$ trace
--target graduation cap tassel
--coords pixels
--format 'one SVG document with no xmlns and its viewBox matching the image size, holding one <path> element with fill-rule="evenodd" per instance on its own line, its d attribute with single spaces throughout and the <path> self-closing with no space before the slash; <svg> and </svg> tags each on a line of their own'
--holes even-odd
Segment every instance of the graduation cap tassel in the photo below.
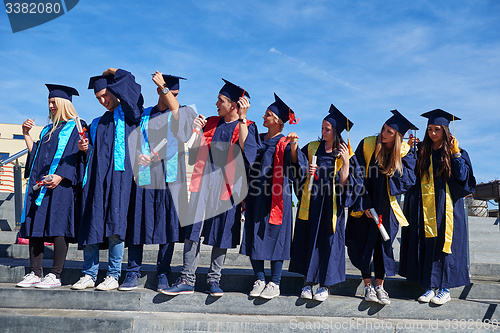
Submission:
<svg viewBox="0 0 500 333">
<path fill-rule="evenodd" d="M 458 144 L 458 140 L 456 139 L 455 132 L 455 117 L 453 114 L 453 132 L 454 142 L 452 150 L 453 154 L 460 153 L 459 145 Z"/>
<path fill-rule="evenodd" d="M 354 154 L 352 150 L 351 143 L 350 145 L 349 133 L 350 129 L 349 128 L 349 119 L 347 118 L 346 117 L 347 121 L 347 129 L 346 127 L 348 138 L 347 137 L 348 145 L 348 151 L 350 156 Z"/>
<path fill-rule="evenodd" d="M 289 124 L 296 124 L 298 123 L 300 119 L 298 118 L 296 119 L 293 110 L 292 112 L 289 106 Z"/>
</svg>

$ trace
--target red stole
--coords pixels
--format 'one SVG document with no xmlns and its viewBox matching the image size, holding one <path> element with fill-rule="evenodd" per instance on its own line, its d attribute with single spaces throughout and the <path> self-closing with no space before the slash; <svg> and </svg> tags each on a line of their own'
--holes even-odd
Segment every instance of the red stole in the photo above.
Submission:
<svg viewBox="0 0 500 333">
<path fill-rule="evenodd" d="M 207 123 L 203 129 L 203 134 L 206 144 L 200 146 L 193 172 L 189 189 L 192 192 L 199 192 L 204 170 L 208 156 L 211 142 L 218 124 L 223 117 L 217 116 L 212 116 L 207 119 Z M 235 163 L 234 152 L 231 146 L 229 148 L 228 157 L 224 173 L 225 173 L 224 178 L 226 185 L 221 194 L 220 200 L 229 200 L 232 194 L 232 190 L 235 176 Z M 236 144 L 239 140 L 239 125 L 238 123 L 233 132 L 231 140 L 231 144 Z M 253 123 L 247 119 L 247 126 Z"/>
<path fill-rule="evenodd" d="M 284 167 L 283 169 L 284 161 L 284 155 L 285 149 L 288 143 L 287 141 L 287 137 L 282 137 L 279 141 L 276 146 L 274 158 L 274 162 L 273 179 L 271 191 L 272 195 L 272 202 L 269 223 L 275 225 L 281 225 L 283 217 L 283 185 Z"/>
</svg>

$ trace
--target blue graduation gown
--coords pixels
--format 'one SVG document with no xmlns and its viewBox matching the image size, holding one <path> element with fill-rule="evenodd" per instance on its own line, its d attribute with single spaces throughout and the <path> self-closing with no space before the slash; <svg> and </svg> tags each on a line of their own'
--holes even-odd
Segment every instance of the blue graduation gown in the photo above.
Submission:
<svg viewBox="0 0 500 333">
<path fill-rule="evenodd" d="M 213 136 L 210 146 L 210 155 L 205 165 L 202 182 L 199 192 L 192 192 L 189 201 L 188 217 L 187 221 L 191 224 L 186 226 L 186 239 L 199 242 L 201 236 L 205 237 L 203 243 L 220 248 L 234 248 L 240 243 L 241 223 L 241 203 L 234 203 L 243 200 L 246 192 L 246 172 L 235 174 L 232 196 L 234 201 L 220 199 L 221 192 L 226 186 L 220 171 L 226 164 L 229 146 L 234 130 L 238 124 L 238 120 L 226 124 L 223 117 L 219 122 Z M 257 151 L 258 133 L 256 124 L 250 124 L 248 136 L 244 148 L 244 166 L 239 165 L 238 170 L 244 170 L 255 161 Z M 194 165 L 199 150 L 195 148 L 189 151 L 189 163 Z M 236 156 L 242 152 L 237 144 L 233 148 Z M 202 221 L 204 214 L 210 217 Z"/>
<path fill-rule="evenodd" d="M 33 185 L 42 180 L 42 177 L 48 175 L 51 163 L 56 152 L 59 140 L 58 136 L 66 122 L 58 124 L 49 141 L 48 133 L 39 141 L 35 142 L 31 151 L 28 155 L 25 171 L 25 178 L 29 178 L 29 186 L 27 187 L 26 216 L 25 222 L 21 224 L 20 236 L 24 238 L 37 237 L 46 237 L 63 236 L 71 238 L 76 238 L 80 217 L 81 185 L 84 169 L 84 158 L 83 153 L 79 151 L 78 146 L 79 135 L 76 128 L 73 129 L 55 173 L 64 178 L 56 188 L 47 190 L 40 206 L 35 203 L 40 191 L 33 192 Z M 85 126 L 85 122 L 81 120 L 82 126 Z M 35 152 L 39 151 L 35 159 Z"/>
<path fill-rule="evenodd" d="M 116 171 L 114 163 L 115 133 L 114 112 L 107 111 L 100 119 L 97 126 L 95 143 L 90 140 L 89 144 L 92 148 L 92 153 L 87 155 L 88 170 L 86 183 L 83 190 L 83 199 L 84 207 L 82 215 L 82 221 L 80 225 L 79 246 L 81 248 L 88 244 L 104 243 L 110 235 L 118 235 L 124 240 L 126 235 L 127 221 L 127 216 L 131 194 L 133 178 L 133 171 L 130 162 L 130 151 L 127 138 L 138 124 L 143 110 L 142 106 L 143 102 L 140 85 L 136 83 L 132 73 L 119 69 L 115 75 L 115 83 L 107 87 L 120 100 L 120 104 L 125 116 L 124 122 L 125 132 L 124 151 L 125 155 L 124 166 L 125 171 Z"/>
<path fill-rule="evenodd" d="M 369 168 L 368 178 L 365 177 L 364 184 L 366 192 L 356 201 L 349 211 L 361 211 L 366 209 L 375 208 L 378 214 L 382 215 L 382 222 L 386 230 L 390 237 L 390 240 L 386 241 L 381 240 L 383 252 L 383 258 L 386 277 L 396 275 L 395 268 L 395 264 L 392 245 L 398 232 L 399 224 L 390 205 L 389 197 L 387 189 L 387 176 L 382 173 L 375 161 L 375 154 L 373 154 L 371 160 L 367 164 L 363 152 L 364 138 L 358 146 L 355 153 L 360 165 L 364 171 L 368 164 Z M 381 236 L 377 226 L 372 219 L 363 214 L 359 219 L 349 215 L 346 227 L 346 245 L 348 249 L 348 255 L 353 265 L 363 272 L 367 273 L 370 272 L 370 265 L 372 257 L 378 238 Z M 400 175 L 397 171 L 394 176 L 389 178 L 390 194 L 396 196 L 406 192 L 409 188 L 415 184 L 416 179 L 414 172 L 416 160 L 414 147 L 402 158 L 403 171 Z M 363 176 L 366 176 L 365 170 Z"/>
<path fill-rule="evenodd" d="M 402 228 L 402 241 L 400 251 L 400 267 L 399 274 L 409 280 L 417 282 L 426 288 L 452 288 L 466 285 L 470 283 L 467 265 L 467 232 L 463 197 L 475 191 L 475 180 L 469 156 L 465 150 L 461 150 L 462 157 L 452 160 L 452 176 L 448 181 L 453 203 L 453 232 L 451 254 L 443 252 L 445 229 L 445 178 L 436 176 L 440 166 L 437 151 L 432 152 L 436 211 L 436 217 L 438 236 L 433 238 L 425 238 L 422 208 L 422 197 L 420 177 L 417 178 L 417 183 L 405 195 L 404 211 L 409 223 L 408 227 Z"/>
<path fill-rule="evenodd" d="M 339 187 L 339 173 L 335 175 L 334 168 L 335 158 L 332 153 L 326 153 L 324 140 L 319 146 L 316 153 L 318 167 L 316 173 L 318 179 L 314 180 L 314 186 L 311 192 L 308 221 L 296 218 L 289 271 L 303 274 L 306 282 L 320 283 L 321 285 L 328 286 L 345 281 L 345 274 L 344 207 L 349 207 L 356 201 L 357 197 L 354 188 L 361 186 L 363 181 L 362 173 L 355 156 L 350 158 L 349 175 L 344 188 Z M 337 196 L 337 211 L 336 230 L 333 234 L 332 218 L 333 212 L 333 197 L 332 184 L 335 184 L 337 194 L 343 193 Z M 308 152 L 308 145 L 302 148 L 302 152 L 307 156 Z M 299 210 L 300 208 L 302 191 L 299 191 Z"/>
<path fill-rule="evenodd" d="M 250 169 L 248 178 L 249 190 L 246 200 L 245 220 L 242 244 L 240 249 L 241 253 L 248 256 L 254 260 L 289 260 L 292 234 L 292 182 L 299 176 L 294 174 L 296 170 L 291 161 L 291 151 L 289 143 L 285 149 L 283 167 L 283 188 L 282 192 L 283 208 L 283 217 L 281 226 L 269 223 L 272 200 L 272 189 L 276 146 L 283 135 L 281 134 L 264 141 L 265 134 L 260 134 L 261 144 L 257 152 L 257 159 Z M 298 154 L 298 164 L 305 169 L 308 164 L 307 157 L 299 149 Z M 302 182 L 302 177 L 297 180 Z"/>
<path fill-rule="evenodd" d="M 189 138 L 192 132 L 192 123 L 197 114 L 190 106 L 179 107 L 179 117 L 177 121 L 172 115 L 169 123 L 168 118 L 169 110 L 159 111 L 156 106 L 151 111 L 148 129 L 148 138 L 150 150 L 154 149 L 159 142 L 168 135 L 165 127 L 169 126 L 172 133 L 178 141 L 177 146 L 168 148 L 178 150 L 177 167 L 177 179 L 171 183 L 166 183 L 166 145 L 157 153 L 161 159 L 150 162 L 151 185 L 138 186 L 137 179 L 132 183 L 132 202 L 128 218 L 127 243 L 136 245 L 143 244 L 164 244 L 183 240 L 179 223 L 179 214 L 185 219 L 185 210 L 177 211 L 177 207 L 186 208 L 188 204 L 187 193 L 186 167 L 185 162 L 184 144 Z M 136 129 L 130 137 L 130 142 L 134 141 L 137 146 L 136 158 L 141 154 L 139 133 Z"/>
</svg>

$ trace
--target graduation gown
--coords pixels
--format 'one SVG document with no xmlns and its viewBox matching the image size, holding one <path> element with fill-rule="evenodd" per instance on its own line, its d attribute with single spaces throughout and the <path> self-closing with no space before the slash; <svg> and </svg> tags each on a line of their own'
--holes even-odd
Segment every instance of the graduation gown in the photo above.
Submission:
<svg viewBox="0 0 500 333">
<path fill-rule="evenodd" d="M 308 220 L 302 220 L 297 216 L 292 244 L 289 271 L 303 274 L 306 282 L 320 283 L 321 285 L 328 286 L 345 281 L 345 247 L 344 232 L 345 220 L 344 207 L 349 207 L 358 199 L 354 189 L 362 185 L 362 173 L 355 156 L 350 157 L 349 176 L 342 190 L 339 185 L 339 173 L 335 174 L 335 158 L 333 153 L 326 153 L 324 140 L 319 145 L 316 154 L 318 167 L 316 173 L 317 177 L 314 181 L 314 186 L 311 192 Z M 335 183 L 336 188 L 337 216 L 335 233 L 333 233 L 332 217 L 333 213 L 333 194 L 332 187 Z M 307 156 L 308 152 L 308 145 L 302 148 L 302 152 Z M 302 191 L 299 191 L 299 210 L 301 205 Z"/>
<path fill-rule="evenodd" d="M 416 160 L 414 147 L 410 149 L 402 159 L 403 170 L 401 175 L 397 172 L 389 178 L 381 172 L 375 160 L 375 154 L 373 154 L 370 161 L 365 161 L 363 150 L 364 138 L 358 146 L 355 153 L 360 165 L 364 169 L 364 179 L 365 193 L 359 197 L 353 206 L 349 209 L 349 213 L 374 208 L 382 218 L 382 222 L 391 239 L 385 242 L 381 239 L 385 272 L 386 276 L 395 276 L 395 264 L 392 245 L 396 237 L 400 225 L 390 205 L 387 184 L 389 184 L 391 196 L 396 196 L 404 193 L 415 184 L 416 179 L 414 172 Z M 349 257 L 353 265 L 363 272 L 370 272 L 370 264 L 377 241 L 381 235 L 375 222 L 364 214 L 358 219 L 349 214 L 346 226 L 346 243 Z M 365 171 L 368 166 L 368 178 Z"/>
<path fill-rule="evenodd" d="M 418 176 L 416 185 L 411 188 L 405 196 L 404 212 L 409 222 L 409 226 L 402 228 L 402 241 L 400 251 L 400 267 L 399 274 L 409 280 L 417 282 L 426 288 L 452 288 L 466 285 L 470 283 L 467 265 L 467 244 L 468 240 L 466 224 L 466 220 L 463 197 L 475 191 L 475 180 L 469 156 L 465 150 L 461 150 L 462 157 L 451 160 L 452 174 L 448 181 L 453 204 L 453 234 L 450 254 L 443 252 L 445 229 L 445 198 L 446 184 L 444 178 L 436 176 L 440 166 L 437 151 L 432 151 L 436 215 L 436 220 L 438 233 L 437 237 L 425 238 L 423 215 L 421 182 Z"/>
<path fill-rule="evenodd" d="M 295 175 L 296 169 L 291 161 L 291 149 L 289 143 L 286 147 L 284 152 L 282 192 L 283 208 L 283 217 L 281 225 L 269 224 L 272 201 L 272 192 L 275 152 L 278 141 L 285 136 L 281 134 L 264 141 L 265 134 L 260 134 L 260 147 L 258 148 L 256 160 L 250 169 L 248 178 L 249 190 L 246 200 L 245 220 L 242 244 L 240 249 L 241 253 L 248 256 L 254 260 L 289 260 L 292 235 L 292 183 L 299 175 Z M 307 157 L 299 149 L 298 154 L 298 164 L 305 169 L 308 165 Z"/>
<path fill-rule="evenodd" d="M 127 236 L 126 240 L 128 244 L 164 244 L 183 240 L 179 223 L 179 213 L 184 220 L 188 203 L 184 144 L 189 138 L 192 133 L 192 123 L 197 114 L 195 110 L 188 106 L 179 107 L 179 117 L 177 121 L 172 114 L 168 122 L 170 110 L 159 111 L 155 105 L 151 111 L 148 129 L 148 138 L 150 150 L 154 149 L 164 137 L 171 142 L 172 138 L 167 136 L 167 126 L 170 126 L 171 133 L 177 140 L 175 147 L 166 145 L 158 153 L 159 161 L 156 157 L 150 164 L 150 172 L 151 184 L 138 186 L 138 170 L 134 172 L 136 179 L 132 184 L 132 200 L 128 219 Z M 176 180 L 170 183 L 166 183 L 166 167 L 167 146 L 170 152 L 173 148 L 177 153 L 177 175 Z M 140 147 L 140 132 L 136 129 L 129 138 L 130 143 L 136 146 L 136 156 L 134 168 L 138 169 L 137 158 L 142 153 Z"/>
<path fill-rule="evenodd" d="M 131 194 L 133 178 L 133 171 L 130 162 L 130 150 L 128 146 L 128 136 L 138 126 L 142 110 L 143 99 L 140 86 L 136 82 L 132 74 L 119 68 L 115 75 L 115 83 L 107 87 L 120 101 L 120 107 L 124 113 L 124 130 L 125 134 L 124 147 L 116 145 L 116 149 L 124 149 L 124 171 L 115 170 L 114 152 L 115 148 L 115 130 L 114 113 L 118 108 L 111 112 L 107 111 L 99 120 L 97 125 L 95 142 L 90 139 L 87 155 L 87 179 L 83 191 L 83 201 L 84 207 L 80 226 L 79 243 L 81 249 L 88 244 L 104 243 L 110 235 L 119 235 L 121 239 L 125 240 L 127 224 L 127 216 Z"/>
<path fill-rule="evenodd" d="M 227 187 L 222 175 L 227 163 L 229 149 L 233 149 L 234 155 L 238 161 L 237 155 L 242 153 L 238 145 L 230 145 L 233 132 L 238 124 L 238 120 L 228 123 L 222 118 L 218 123 L 211 142 L 209 155 L 203 171 L 203 178 L 199 192 L 191 192 L 189 203 L 188 215 L 185 238 L 199 243 L 200 235 L 204 237 L 203 243 L 220 248 L 234 248 L 240 243 L 241 231 L 241 201 L 245 198 L 247 191 L 246 172 L 248 168 L 255 160 L 257 151 L 258 133 L 256 125 L 251 123 L 248 127 L 249 133 L 245 143 L 243 157 L 244 165 L 239 165 L 236 170 L 231 200 L 221 200 L 221 191 Z M 195 164 L 198 153 L 198 148 L 189 151 L 189 164 Z"/>
<path fill-rule="evenodd" d="M 79 135 L 75 125 L 54 174 L 64 177 L 55 189 L 47 189 L 40 206 L 37 206 L 35 202 L 39 195 L 41 190 L 33 191 L 33 186 L 45 176 L 49 174 L 49 170 L 59 143 L 59 134 L 67 122 L 60 122 L 49 140 L 48 133 L 38 141 L 34 142 L 32 150 L 28 155 L 25 171 L 25 178 L 29 178 L 29 183 L 26 190 L 25 222 L 21 224 L 20 234 L 21 238 L 63 236 L 71 238 L 76 238 L 80 217 L 81 185 L 84 169 L 84 160 L 83 153 L 79 151 L 78 146 Z M 81 121 L 83 127 L 86 123 Z"/>
</svg>

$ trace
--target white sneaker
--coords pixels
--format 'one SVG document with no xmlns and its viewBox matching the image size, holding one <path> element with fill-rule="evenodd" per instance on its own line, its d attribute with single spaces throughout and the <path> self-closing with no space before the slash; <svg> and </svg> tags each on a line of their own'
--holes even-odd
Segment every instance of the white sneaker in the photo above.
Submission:
<svg viewBox="0 0 500 333">
<path fill-rule="evenodd" d="M 308 285 L 303 287 L 301 293 L 300 298 L 305 299 L 312 299 L 313 295 L 312 296 L 312 291 L 311 286 Z"/>
<path fill-rule="evenodd" d="M 421 295 L 418 299 L 419 302 L 423 302 L 426 303 L 431 302 L 429 301 L 437 295 L 433 289 L 427 289 L 424 294 Z"/>
<path fill-rule="evenodd" d="M 314 300 L 322 302 L 326 300 L 327 299 L 329 295 L 329 291 L 328 287 L 319 287 L 313 297 Z"/>
<path fill-rule="evenodd" d="M 266 285 L 264 290 L 261 292 L 260 297 L 266 299 L 271 299 L 275 297 L 280 295 L 280 290 L 279 285 L 277 285 L 273 282 L 271 281 Z"/>
<path fill-rule="evenodd" d="M 34 286 L 39 283 L 40 283 L 41 280 L 40 277 L 36 276 L 34 272 L 30 272 L 30 273 L 24 276 L 22 281 L 20 281 L 17 285 L 16 283 L 16 287 L 19 287 L 26 288 Z"/>
<path fill-rule="evenodd" d="M 371 284 L 367 284 L 369 285 L 365 286 L 365 293 L 364 297 L 365 301 L 373 302 L 377 302 L 378 303 L 379 299 L 378 301 L 377 295 L 374 288 Z"/>
<path fill-rule="evenodd" d="M 375 289 L 377 298 L 379 303 L 385 305 L 389 305 L 390 303 L 390 299 L 388 294 L 382 286 L 377 286 Z"/>
<path fill-rule="evenodd" d="M 96 290 L 105 291 L 113 290 L 118 288 L 119 286 L 118 282 L 115 278 L 110 276 L 106 276 L 105 280 L 99 284 L 96 288 Z"/>
<path fill-rule="evenodd" d="M 253 285 L 253 289 L 251 291 L 249 295 L 252 297 L 259 297 L 266 285 L 264 281 L 258 280 L 256 280 Z"/>
<path fill-rule="evenodd" d="M 48 289 L 51 288 L 60 287 L 61 285 L 61 280 L 56 278 L 56 276 L 52 273 L 50 273 L 47 275 L 42 279 L 41 279 L 40 283 L 36 284 L 35 287 L 38 288 Z"/>
<path fill-rule="evenodd" d="M 431 302 L 435 304 L 440 305 L 444 304 L 450 301 L 451 299 L 450 293 L 448 290 L 444 289 L 440 289 L 437 295 L 431 299 Z"/>
<path fill-rule="evenodd" d="M 81 277 L 79 281 L 72 285 L 71 289 L 78 290 L 82 290 L 88 288 L 92 288 L 96 285 L 91 276 L 87 275 L 86 275 L 82 277 Z"/>
</svg>

